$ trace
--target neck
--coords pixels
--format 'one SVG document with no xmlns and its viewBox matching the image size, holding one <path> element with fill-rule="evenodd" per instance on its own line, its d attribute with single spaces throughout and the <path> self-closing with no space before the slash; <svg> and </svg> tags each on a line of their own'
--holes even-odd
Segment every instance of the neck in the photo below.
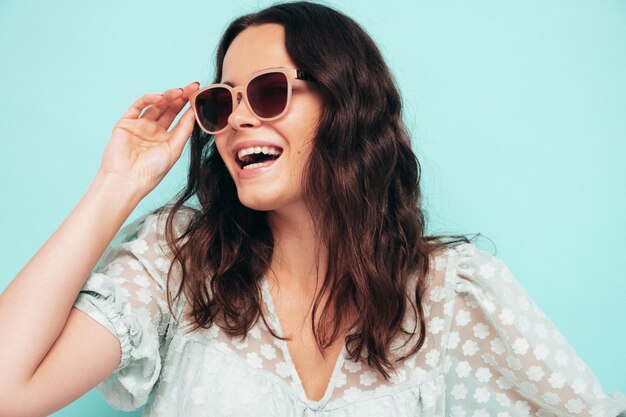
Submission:
<svg viewBox="0 0 626 417">
<path fill-rule="evenodd" d="M 315 232 L 312 217 L 308 210 L 304 209 L 277 212 L 268 212 L 268 221 L 273 233 L 274 243 L 274 252 L 269 276 L 283 291 L 292 292 L 304 295 L 313 296 L 319 288 L 326 272 L 327 254 L 319 237 Z"/>
</svg>

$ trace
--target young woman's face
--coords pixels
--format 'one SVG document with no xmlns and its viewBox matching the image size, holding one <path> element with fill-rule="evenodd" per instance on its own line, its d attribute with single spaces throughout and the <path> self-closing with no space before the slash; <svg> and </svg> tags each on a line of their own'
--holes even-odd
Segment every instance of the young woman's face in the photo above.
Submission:
<svg viewBox="0 0 626 417">
<path fill-rule="evenodd" d="M 239 198 L 242 204 L 252 209 L 264 211 L 277 211 L 300 207 L 302 202 L 301 183 L 304 165 L 310 153 L 322 107 L 322 101 L 313 83 L 294 79 L 291 100 L 286 113 L 276 120 L 264 121 L 257 119 L 242 100 L 235 104 L 233 112 L 228 119 L 228 128 L 215 136 L 216 147 L 236 185 Z M 298 68 L 290 58 L 285 47 L 283 26 L 276 24 L 264 24 L 248 28 L 239 34 L 232 42 L 224 58 L 221 82 L 239 86 L 245 84 L 255 72 L 274 67 Z M 236 153 L 243 145 L 245 149 L 254 146 L 266 146 L 276 149 L 280 152 L 280 156 L 268 166 L 255 169 L 242 169 Z"/>
</svg>

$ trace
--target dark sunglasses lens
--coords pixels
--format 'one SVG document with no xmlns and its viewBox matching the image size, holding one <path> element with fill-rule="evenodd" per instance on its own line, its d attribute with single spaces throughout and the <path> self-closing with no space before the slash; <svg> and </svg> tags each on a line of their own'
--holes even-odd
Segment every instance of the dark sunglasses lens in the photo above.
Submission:
<svg viewBox="0 0 626 417">
<path fill-rule="evenodd" d="M 270 118 L 279 115 L 286 107 L 288 95 L 288 81 L 286 75 L 278 72 L 259 75 L 251 80 L 247 88 L 247 96 L 250 104 L 254 112 L 259 116 L 265 118 Z"/>
<path fill-rule="evenodd" d="M 199 94 L 196 98 L 196 107 L 200 122 L 206 130 L 214 132 L 220 130 L 226 126 L 228 122 L 228 118 L 232 111 L 232 97 L 231 93 L 228 89 L 221 87 L 216 87 L 207 90 Z"/>
</svg>

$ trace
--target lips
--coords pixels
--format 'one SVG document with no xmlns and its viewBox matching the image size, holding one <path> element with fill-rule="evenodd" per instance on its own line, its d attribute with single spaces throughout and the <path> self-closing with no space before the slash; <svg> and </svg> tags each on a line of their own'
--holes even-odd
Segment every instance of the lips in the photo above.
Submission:
<svg viewBox="0 0 626 417">
<path fill-rule="evenodd" d="M 282 155 L 283 148 L 277 144 L 269 141 L 251 140 L 239 142 L 231 148 L 231 154 L 235 162 L 239 178 L 248 178 L 263 174 L 276 166 Z M 280 155 L 275 159 L 266 159 L 257 163 L 249 163 L 245 169 L 238 156 L 239 152 L 247 148 L 262 148 L 264 147 L 274 148 L 280 150 Z"/>
<path fill-rule="evenodd" d="M 254 147 L 242 148 L 237 155 L 237 163 L 244 169 L 251 169 L 266 164 L 271 161 L 279 158 L 282 153 L 280 149 L 272 147 L 262 146 L 264 147 Z"/>
<path fill-rule="evenodd" d="M 280 158 L 266 161 L 260 165 L 254 167 L 255 164 L 249 165 L 251 166 L 247 168 L 243 168 L 240 163 L 236 163 L 237 170 L 239 178 L 242 179 L 254 177 L 265 173 L 273 169 L 279 162 L 282 159 Z"/>
</svg>

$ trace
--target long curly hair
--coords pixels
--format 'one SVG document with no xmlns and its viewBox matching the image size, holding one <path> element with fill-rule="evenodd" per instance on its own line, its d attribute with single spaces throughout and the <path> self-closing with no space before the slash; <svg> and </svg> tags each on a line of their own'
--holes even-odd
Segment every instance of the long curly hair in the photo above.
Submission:
<svg viewBox="0 0 626 417">
<path fill-rule="evenodd" d="M 223 59 L 233 39 L 246 28 L 267 23 L 278 23 L 284 27 L 286 48 L 293 61 L 316 80 L 323 100 L 323 108 L 311 154 L 306 162 L 303 184 L 304 201 L 312 214 L 316 230 L 329 254 L 325 277 L 312 309 L 312 330 L 319 348 L 322 352 L 336 340 L 345 325 L 354 330 L 344 338 L 350 360 L 362 361 L 375 368 L 388 380 L 395 366 L 390 353 L 391 342 L 400 334 L 419 334 L 416 344 L 401 360 L 417 352 L 424 343 L 426 328 L 422 300 L 429 270 L 429 255 L 442 247 L 469 240 L 463 236 L 424 236 L 425 221 L 421 206 L 420 165 L 412 150 L 409 135 L 401 116 L 401 99 L 391 73 L 374 41 L 354 20 L 327 6 L 307 2 L 293 2 L 274 5 L 258 12 L 239 17 L 227 27 L 217 48 L 215 83 L 221 80 Z M 218 325 L 230 335 L 244 337 L 259 318 L 268 324 L 262 310 L 261 280 L 270 267 L 275 243 L 265 213 L 245 207 L 238 199 L 236 187 L 215 146 L 214 137 L 203 132 L 196 123 L 191 136 L 190 163 L 186 187 L 174 197 L 174 202 L 154 211 L 167 214 L 166 239 L 181 270 L 180 285 L 174 298 L 167 290 L 169 306 L 183 292 L 190 306 L 189 317 L 194 330 Z M 196 195 L 199 203 L 184 233 L 176 238 L 173 232 L 174 218 L 179 210 L 186 209 L 185 202 Z M 417 318 L 414 329 L 402 329 L 403 318 L 410 307 Z M 346 305 L 352 305 L 360 314 L 350 323 Z M 315 320 L 322 296 L 327 290 L 329 295 L 319 317 Z M 415 292 L 407 291 L 410 276 L 416 277 Z M 172 265 L 168 274 L 168 287 L 171 282 Z M 268 326 L 275 337 L 280 337 Z"/>
</svg>

